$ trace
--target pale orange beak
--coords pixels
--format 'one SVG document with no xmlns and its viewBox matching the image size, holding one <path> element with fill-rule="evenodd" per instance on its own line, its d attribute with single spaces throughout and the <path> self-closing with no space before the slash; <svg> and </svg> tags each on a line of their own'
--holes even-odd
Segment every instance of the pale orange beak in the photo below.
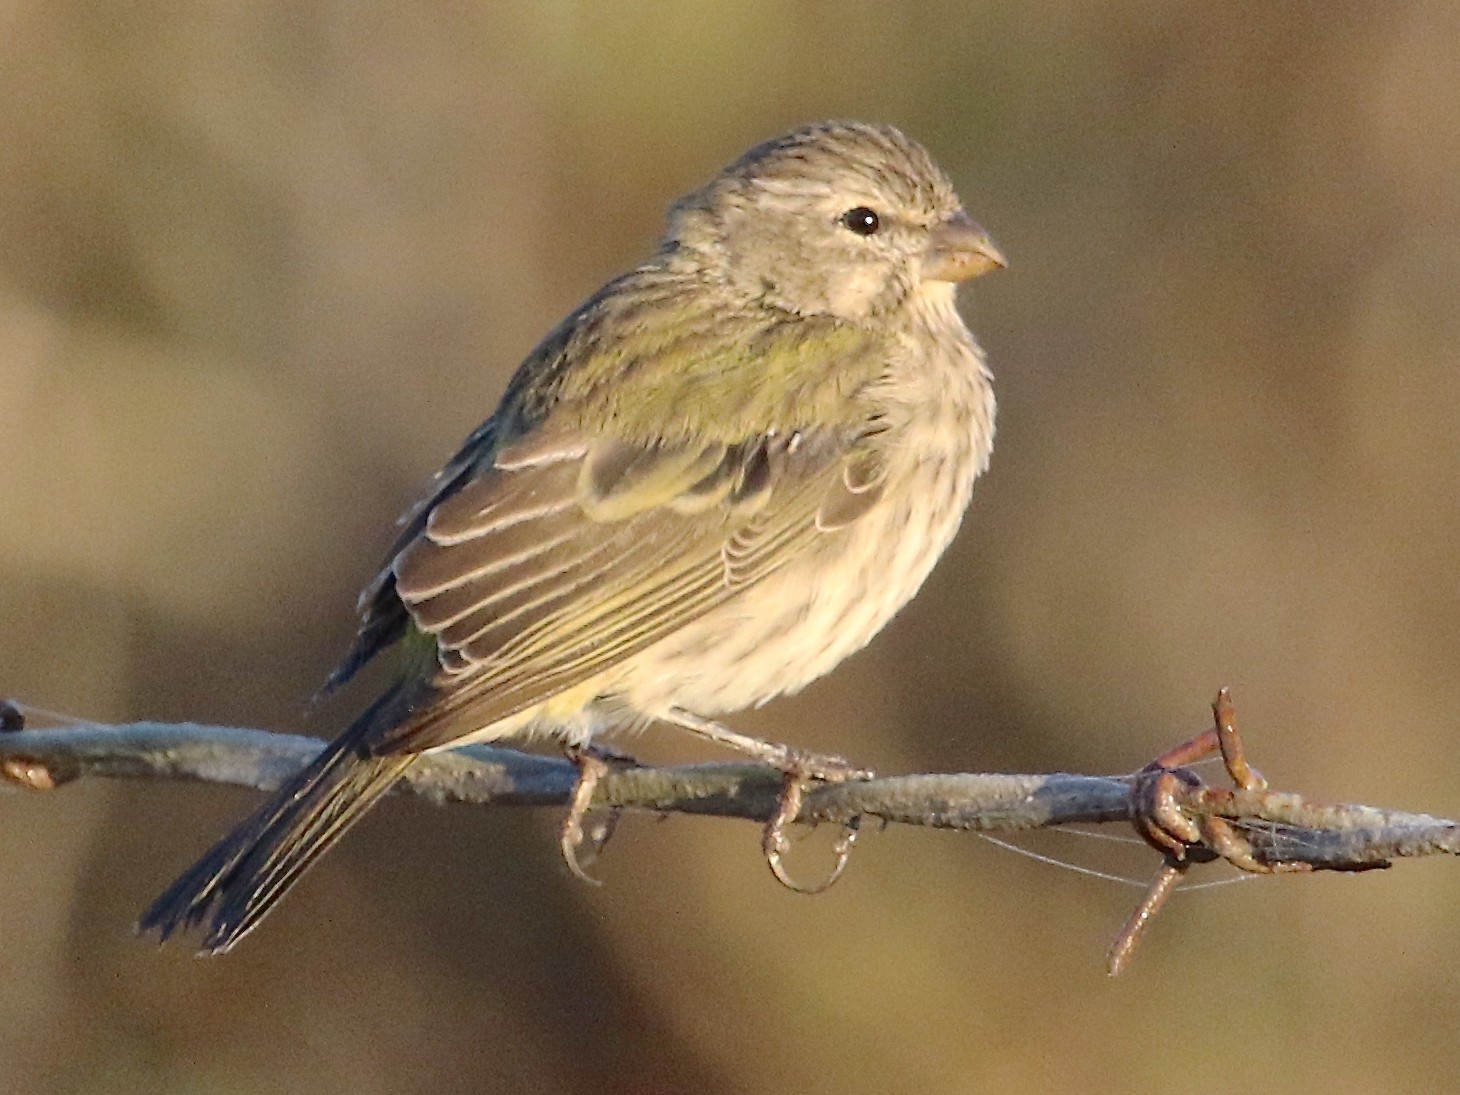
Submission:
<svg viewBox="0 0 1460 1095">
<path fill-rule="evenodd" d="M 930 232 L 929 244 L 922 260 L 922 273 L 925 278 L 958 283 L 1007 266 L 1007 260 L 985 231 L 964 212 L 960 210 L 937 225 Z"/>
</svg>

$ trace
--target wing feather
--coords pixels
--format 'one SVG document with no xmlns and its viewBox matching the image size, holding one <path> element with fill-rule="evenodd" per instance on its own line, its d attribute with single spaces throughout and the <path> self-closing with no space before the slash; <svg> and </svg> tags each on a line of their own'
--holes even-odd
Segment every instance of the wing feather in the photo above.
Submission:
<svg viewBox="0 0 1460 1095">
<path fill-rule="evenodd" d="M 449 688 L 470 678 L 473 689 L 489 691 L 501 657 L 481 649 L 510 642 L 513 624 L 492 628 L 465 648 L 453 646 L 471 618 L 474 636 L 489 626 L 474 613 L 500 584 L 503 602 L 518 596 L 517 582 L 545 581 L 552 595 L 512 604 L 518 628 L 550 624 L 555 598 L 592 600 L 632 570 L 607 567 L 579 586 L 553 586 L 548 564 L 588 558 L 559 517 L 604 534 L 625 523 L 644 541 L 627 545 L 627 555 L 652 554 L 650 511 L 689 519 L 698 565 L 718 567 L 721 583 L 738 581 L 720 553 L 728 536 L 795 477 L 794 430 L 811 421 L 839 437 L 862 430 L 876 414 L 876 398 L 863 398 L 883 381 L 901 346 L 894 334 L 824 316 L 791 315 L 758 305 L 727 308 L 721 294 L 706 291 L 702 272 L 674 261 L 652 262 L 606 285 L 543 339 L 517 370 L 496 413 L 472 434 L 406 516 L 383 569 L 361 594 L 357 640 L 323 690 L 337 689 L 388 646 L 461 623 L 437 652 Z M 828 531 L 849 518 L 827 506 Z M 876 497 L 852 493 L 865 504 Z M 433 550 L 461 547 L 461 554 Z"/>
<path fill-rule="evenodd" d="M 632 446 L 622 440 L 560 445 L 555 459 L 487 468 L 433 512 L 420 536 L 395 559 L 396 588 L 419 628 L 435 636 L 441 656 L 440 697 L 377 746 L 383 752 L 432 748 L 542 702 L 611 668 L 732 598 L 829 535 L 820 511 L 866 477 L 848 463 L 859 459 L 868 435 L 832 430 L 823 435 L 771 433 L 736 445 L 714 444 L 697 450 L 668 446 Z"/>
</svg>

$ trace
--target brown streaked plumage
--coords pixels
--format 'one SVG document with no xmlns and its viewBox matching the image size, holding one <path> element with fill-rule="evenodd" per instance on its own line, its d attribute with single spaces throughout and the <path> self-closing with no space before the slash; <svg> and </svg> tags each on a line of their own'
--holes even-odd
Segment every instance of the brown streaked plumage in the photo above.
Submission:
<svg viewBox="0 0 1460 1095">
<path fill-rule="evenodd" d="M 380 651 L 402 640 L 410 653 L 400 679 L 300 774 L 171 886 L 142 917 L 140 928 L 161 934 L 206 923 L 205 951 L 226 952 L 420 753 L 470 742 L 547 734 L 583 746 L 601 729 L 662 719 L 743 747 L 747 741 L 707 720 L 800 688 L 864 645 L 917 590 L 955 531 L 992 445 L 994 402 L 984 359 L 953 306 L 955 284 L 1003 262 L 923 149 L 888 127 L 825 122 L 759 145 L 672 209 L 668 234 L 653 259 L 601 289 L 549 335 L 521 366 L 496 413 L 468 439 L 410 514 L 381 574 L 361 596 L 358 641 L 327 687 L 340 686 Z"/>
</svg>

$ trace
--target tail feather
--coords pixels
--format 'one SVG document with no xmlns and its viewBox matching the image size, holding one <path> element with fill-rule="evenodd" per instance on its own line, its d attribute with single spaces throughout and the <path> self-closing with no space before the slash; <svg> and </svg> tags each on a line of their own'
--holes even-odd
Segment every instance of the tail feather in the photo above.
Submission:
<svg viewBox="0 0 1460 1095">
<path fill-rule="evenodd" d="M 207 925 L 201 954 L 224 954 L 255 927 L 313 863 L 396 782 L 415 759 L 415 754 L 370 755 L 367 746 L 383 727 L 393 724 L 410 706 L 393 690 L 370 707 L 344 732 L 247 819 L 180 876 L 139 918 L 138 932 L 156 932 L 163 942 L 175 933 Z"/>
</svg>

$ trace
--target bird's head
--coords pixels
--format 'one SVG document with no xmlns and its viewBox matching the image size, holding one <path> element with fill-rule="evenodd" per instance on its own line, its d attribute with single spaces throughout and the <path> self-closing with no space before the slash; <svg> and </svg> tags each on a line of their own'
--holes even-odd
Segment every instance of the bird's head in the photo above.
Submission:
<svg viewBox="0 0 1460 1095">
<path fill-rule="evenodd" d="M 921 291 L 960 282 L 1005 264 L 1000 251 L 963 209 L 947 177 L 921 146 L 890 127 L 851 122 L 827 122 L 804 127 L 755 147 L 672 208 L 665 246 L 728 286 L 739 300 L 754 301 L 802 315 L 829 315 L 852 322 L 881 319 L 903 307 Z"/>
</svg>

